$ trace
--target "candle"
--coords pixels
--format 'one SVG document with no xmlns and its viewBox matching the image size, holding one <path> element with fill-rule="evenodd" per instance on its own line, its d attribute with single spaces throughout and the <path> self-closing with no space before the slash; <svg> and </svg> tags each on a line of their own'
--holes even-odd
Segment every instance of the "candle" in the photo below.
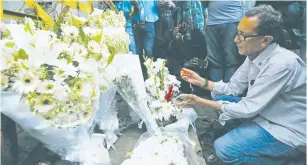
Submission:
<svg viewBox="0 0 307 165">
<path fill-rule="evenodd" d="M 171 85 L 169 89 L 166 97 L 166 101 L 169 102 L 170 100 L 171 95 L 173 90 L 173 85 Z"/>
</svg>

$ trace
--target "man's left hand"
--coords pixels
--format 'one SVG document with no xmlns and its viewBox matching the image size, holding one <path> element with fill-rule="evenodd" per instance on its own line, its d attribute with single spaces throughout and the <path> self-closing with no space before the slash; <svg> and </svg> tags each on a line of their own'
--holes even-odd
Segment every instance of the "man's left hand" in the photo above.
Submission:
<svg viewBox="0 0 307 165">
<path fill-rule="evenodd" d="M 182 94 L 178 96 L 174 99 L 173 98 L 173 103 L 177 106 L 187 106 L 194 105 L 198 104 L 198 97 L 196 95 L 190 94 Z"/>
</svg>

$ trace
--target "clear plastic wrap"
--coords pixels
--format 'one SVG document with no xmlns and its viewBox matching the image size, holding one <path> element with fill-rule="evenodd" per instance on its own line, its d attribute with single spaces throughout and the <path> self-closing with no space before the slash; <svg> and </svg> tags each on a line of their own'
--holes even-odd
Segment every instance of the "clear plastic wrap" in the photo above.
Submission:
<svg viewBox="0 0 307 165">
<path fill-rule="evenodd" d="M 183 111 L 177 116 L 178 120 L 176 122 L 165 126 L 166 129 L 183 130 L 187 132 L 189 128 L 189 126 L 190 124 L 195 132 L 196 132 L 196 130 L 194 124 L 195 120 L 197 119 L 197 115 L 194 109 L 192 108 L 182 108 Z"/>
<path fill-rule="evenodd" d="M 151 117 L 149 108 L 147 104 L 147 96 L 143 77 L 141 67 L 138 56 L 127 55 L 123 54 L 117 54 L 114 58 L 112 64 L 107 68 L 106 73 L 111 74 L 105 77 L 110 84 L 114 84 L 117 86 L 117 90 L 125 100 L 144 122 L 148 131 L 150 135 L 160 134 L 160 129 L 157 124 L 155 120 Z"/>
<path fill-rule="evenodd" d="M 103 146 L 102 136 L 97 134 L 95 136 L 91 136 L 95 125 L 95 119 L 96 112 L 98 108 L 98 101 L 94 106 L 93 104 L 94 111 L 90 119 L 77 123 L 73 123 L 74 127 L 69 126 L 59 128 L 54 126 L 52 122 L 41 117 L 31 112 L 27 105 L 26 105 L 21 101 L 22 97 L 21 95 L 11 92 L 5 92 L 1 91 L 1 112 L 13 120 L 22 127 L 22 129 L 41 142 L 49 149 L 65 159 L 74 162 L 80 162 L 84 164 L 91 165 L 110 165 L 110 159 L 106 149 Z"/>
<path fill-rule="evenodd" d="M 105 140 L 107 148 L 108 150 L 111 146 L 114 150 L 115 148 L 113 144 L 118 140 L 117 134 L 118 135 L 119 133 L 119 120 L 117 116 L 117 110 L 115 97 L 116 93 L 116 87 L 112 86 L 105 92 L 100 94 L 99 107 L 99 109 L 96 116 L 96 122 L 98 125 L 100 130 L 104 131 Z"/>
<path fill-rule="evenodd" d="M 149 163 L 145 164 L 156 165 L 156 164 L 163 165 L 175 164 L 179 163 L 181 165 L 200 165 L 199 158 L 195 152 L 195 148 L 196 144 L 193 140 L 189 138 L 188 133 L 185 131 L 176 130 L 170 129 L 165 129 L 162 133 L 162 135 L 156 135 L 152 136 L 147 132 L 141 135 L 134 147 L 132 152 L 128 153 L 128 154 L 131 158 L 124 161 L 121 165 L 128 165 L 137 163 L 138 162 L 132 159 L 141 158 L 142 158 L 143 154 L 142 156 L 132 154 L 140 154 L 140 152 L 135 152 L 137 153 L 133 152 L 140 149 L 137 147 L 144 147 L 149 149 L 145 150 L 144 151 L 144 161 L 147 158 L 148 154 L 152 154 L 152 158 L 155 159 L 159 159 L 159 158 L 155 156 L 162 156 L 157 162 L 157 160 L 153 160 Z M 162 150 L 160 150 L 161 153 L 158 151 L 160 147 L 158 147 L 152 150 L 150 146 L 152 144 L 148 144 L 148 140 L 152 141 L 152 138 L 160 139 L 166 139 L 159 142 L 154 146 L 161 145 L 162 149 L 162 143 L 166 142 L 169 140 L 175 140 L 175 143 L 178 143 L 178 145 L 182 145 L 182 147 L 179 146 L 170 148 L 165 148 Z M 175 150 L 181 150 L 183 147 L 183 155 L 179 156 L 180 157 L 175 157 L 175 160 L 171 158 L 166 158 L 168 157 L 174 153 L 164 153 L 164 151 L 163 150 L 167 150 L 167 152 L 178 152 Z M 171 146 L 171 144 L 166 144 L 168 145 L 163 147 L 166 147 Z"/>
</svg>

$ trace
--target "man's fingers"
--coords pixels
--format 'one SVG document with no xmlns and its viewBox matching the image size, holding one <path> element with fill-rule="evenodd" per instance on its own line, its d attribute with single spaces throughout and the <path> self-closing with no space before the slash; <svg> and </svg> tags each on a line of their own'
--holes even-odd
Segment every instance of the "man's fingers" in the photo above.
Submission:
<svg viewBox="0 0 307 165">
<path fill-rule="evenodd" d="M 186 76 L 182 76 L 182 79 L 188 82 L 190 81 L 190 78 Z"/>
</svg>

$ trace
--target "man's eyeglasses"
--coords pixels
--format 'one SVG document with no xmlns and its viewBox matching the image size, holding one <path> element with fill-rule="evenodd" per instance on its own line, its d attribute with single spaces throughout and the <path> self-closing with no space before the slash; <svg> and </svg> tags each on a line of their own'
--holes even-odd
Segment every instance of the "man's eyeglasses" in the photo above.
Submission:
<svg viewBox="0 0 307 165">
<path fill-rule="evenodd" d="M 259 36 L 264 36 L 262 34 L 250 35 L 236 34 L 237 39 L 242 42 L 246 40 L 246 38 L 256 37 Z"/>
</svg>

